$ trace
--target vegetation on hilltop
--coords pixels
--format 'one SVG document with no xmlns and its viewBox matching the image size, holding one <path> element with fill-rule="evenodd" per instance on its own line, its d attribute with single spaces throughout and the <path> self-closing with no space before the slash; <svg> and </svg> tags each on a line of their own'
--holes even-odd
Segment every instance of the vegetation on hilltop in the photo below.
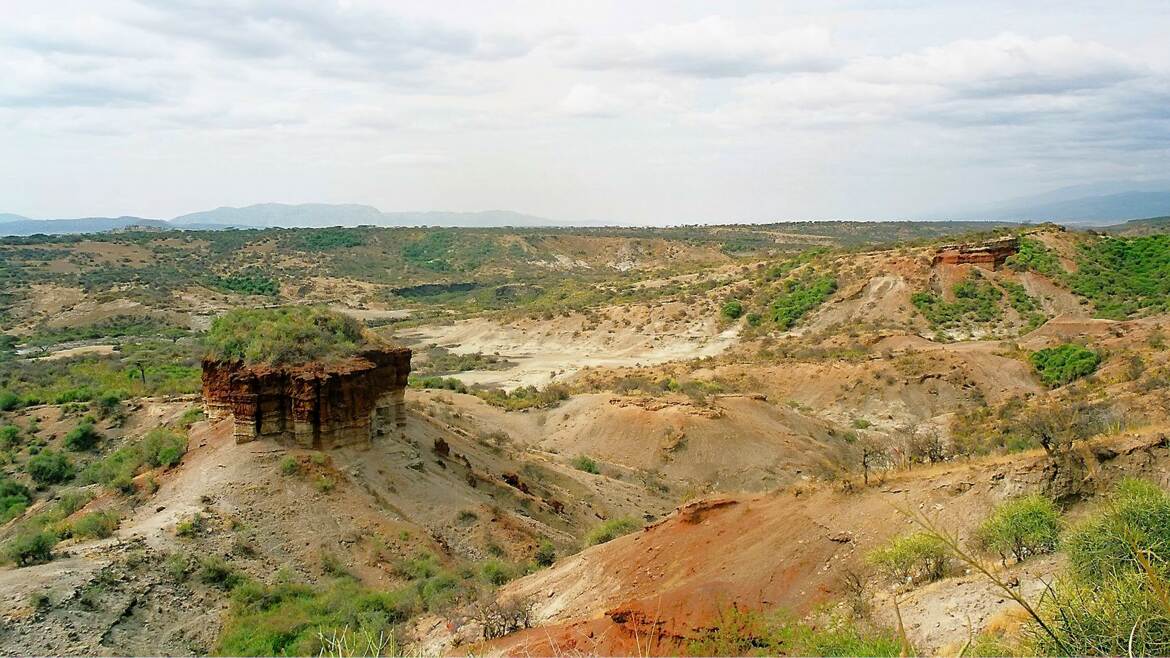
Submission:
<svg viewBox="0 0 1170 658">
<path fill-rule="evenodd" d="M 1090 300 L 1093 304 L 1098 316 L 1113 319 L 1123 319 L 1142 312 L 1159 313 L 1170 311 L 1170 233 L 1143 237 L 1102 239 L 1080 247 L 1077 255 L 1078 271 L 1068 277 L 1068 284 L 1073 292 Z"/>
<path fill-rule="evenodd" d="M 294 365 L 317 361 L 328 361 L 351 356 L 370 344 L 370 339 L 358 321 L 349 316 L 317 306 L 289 306 L 274 308 L 252 309 L 234 309 L 216 319 L 203 340 L 206 357 L 223 361 L 241 361 L 249 365 Z"/>
</svg>

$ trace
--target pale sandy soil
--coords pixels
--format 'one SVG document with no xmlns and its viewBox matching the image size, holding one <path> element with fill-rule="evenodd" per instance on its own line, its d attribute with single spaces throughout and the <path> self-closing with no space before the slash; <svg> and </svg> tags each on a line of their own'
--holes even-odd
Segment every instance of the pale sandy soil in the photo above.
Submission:
<svg viewBox="0 0 1170 658">
<path fill-rule="evenodd" d="M 660 332 L 649 326 L 647 331 L 624 329 L 607 329 L 604 324 L 589 332 L 579 331 L 580 319 L 558 319 L 552 321 L 529 323 L 525 325 L 508 325 L 489 320 L 475 319 L 458 322 L 452 325 L 420 327 L 402 332 L 398 337 L 422 345 L 437 344 L 460 354 L 480 352 L 505 356 L 518 365 L 507 370 L 463 372 L 458 378 L 465 383 L 497 386 L 508 389 L 524 386 L 543 386 L 552 381 L 563 379 L 587 367 L 616 367 L 654 364 L 719 355 L 738 340 L 739 326 L 723 329 L 712 318 L 681 326 L 676 331 Z"/>
</svg>

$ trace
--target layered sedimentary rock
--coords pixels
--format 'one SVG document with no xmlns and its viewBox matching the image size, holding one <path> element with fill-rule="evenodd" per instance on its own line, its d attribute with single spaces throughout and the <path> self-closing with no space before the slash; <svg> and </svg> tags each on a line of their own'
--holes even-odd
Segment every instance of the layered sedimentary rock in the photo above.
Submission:
<svg viewBox="0 0 1170 658">
<path fill-rule="evenodd" d="M 402 434 L 405 424 L 404 394 L 410 369 L 411 350 L 404 348 L 368 350 L 344 360 L 327 364 L 313 363 L 296 366 L 246 366 L 240 362 L 203 361 L 203 397 L 206 413 L 213 420 L 231 416 L 234 420 L 234 433 L 237 443 L 263 438 L 271 439 L 285 445 L 316 449 L 369 444 L 376 435 Z"/>
<path fill-rule="evenodd" d="M 933 265 L 941 263 L 954 265 L 971 264 L 988 269 L 993 270 L 1003 264 L 1008 257 L 1018 252 L 1019 246 L 1019 240 L 1015 237 L 1008 237 L 981 243 L 971 244 L 945 245 L 939 248 L 933 259 Z"/>
</svg>

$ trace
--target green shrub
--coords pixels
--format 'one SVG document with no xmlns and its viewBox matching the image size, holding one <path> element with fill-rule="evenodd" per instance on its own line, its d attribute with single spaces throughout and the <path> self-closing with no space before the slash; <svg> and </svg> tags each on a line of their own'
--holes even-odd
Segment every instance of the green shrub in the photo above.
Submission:
<svg viewBox="0 0 1170 658">
<path fill-rule="evenodd" d="M 31 502 L 32 497 L 27 487 L 0 475 L 0 524 L 3 524 L 14 518 L 21 515 Z"/>
<path fill-rule="evenodd" d="M 179 522 L 176 526 L 176 535 L 180 537 L 190 538 L 198 535 L 203 532 L 206 526 L 206 522 L 204 518 L 200 513 L 197 512 L 186 519 Z"/>
<path fill-rule="evenodd" d="M 296 475 L 300 470 L 300 465 L 297 459 L 290 455 L 284 457 L 279 464 L 279 469 L 282 474 L 286 476 Z"/>
<path fill-rule="evenodd" d="M 1064 538 L 1064 547 L 1069 556 L 1071 566 L 1077 575 L 1089 581 L 1096 580 L 1121 571 L 1140 571 L 1140 565 L 1134 550 L 1150 551 L 1149 557 L 1156 563 L 1170 562 L 1170 495 L 1151 483 L 1135 479 L 1127 479 L 1120 482 L 1110 494 L 1102 512 L 1076 526 Z"/>
<path fill-rule="evenodd" d="M 535 553 L 534 560 L 539 566 L 550 566 L 556 561 L 556 553 L 555 546 L 549 540 L 542 540 L 539 545 Z"/>
<path fill-rule="evenodd" d="M 928 582 L 941 579 L 946 575 L 950 560 L 948 550 L 944 543 L 937 537 L 925 532 L 918 532 L 894 539 L 887 546 L 871 551 L 865 559 L 888 578 L 899 583 L 909 583 Z"/>
<path fill-rule="evenodd" d="M 1034 239 L 1024 237 L 1019 240 L 1018 252 L 1007 258 L 1006 265 L 1013 270 L 1020 272 L 1031 270 L 1052 278 L 1059 278 L 1065 274 L 1058 258 L 1040 242 Z"/>
<path fill-rule="evenodd" d="M 367 337 L 358 321 L 351 317 L 322 307 L 310 306 L 284 307 L 260 309 L 234 309 L 214 320 L 203 342 L 208 357 L 226 361 L 243 361 L 248 364 L 295 364 L 350 356 L 368 344 Z"/>
<path fill-rule="evenodd" d="M 17 535 L 5 545 L 5 556 L 19 567 L 48 562 L 52 559 L 52 550 L 58 540 L 57 536 L 52 532 L 41 530 Z"/>
<path fill-rule="evenodd" d="M 580 455 L 572 460 L 572 465 L 578 470 L 597 475 L 601 472 L 596 461 L 585 455 Z"/>
<path fill-rule="evenodd" d="M 220 557 L 211 555 L 199 557 L 197 575 L 201 582 L 224 589 L 231 589 L 243 582 L 243 578 L 233 567 Z"/>
<path fill-rule="evenodd" d="M 997 553 L 1004 559 L 1010 555 L 1020 562 L 1030 556 L 1052 552 L 1056 548 L 1060 531 L 1060 514 L 1051 500 L 1041 495 L 1030 495 L 1003 503 L 981 524 L 976 532 L 976 540 L 983 549 Z"/>
<path fill-rule="evenodd" d="M 121 518 L 115 511 L 97 511 L 85 515 L 72 524 L 72 532 L 74 536 L 93 538 L 105 538 L 111 536 L 118 526 Z"/>
<path fill-rule="evenodd" d="M 738 300 L 733 299 L 726 302 L 721 309 L 721 313 L 726 319 L 733 320 L 740 318 L 744 311 L 742 303 Z"/>
<path fill-rule="evenodd" d="M 26 470 L 37 485 L 45 486 L 64 482 L 72 478 L 74 474 L 74 468 L 71 462 L 62 454 L 49 450 L 45 450 L 30 458 L 26 465 Z"/>
<path fill-rule="evenodd" d="M 1100 355 L 1092 350 L 1076 344 L 1065 344 L 1057 347 L 1043 349 L 1032 353 L 1029 359 L 1043 383 L 1050 387 L 1060 386 L 1095 372 L 1101 361 Z"/>
<path fill-rule="evenodd" d="M 14 425 L 7 425 L 0 427 L 0 449 L 10 449 L 16 447 L 20 442 L 20 429 Z"/>
<path fill-rule="evenodd" d="M 480 566 L 480 573 L 484 581 L 493 586 L 499 586 L 504 584 L 513 579 L 515 575 L 513 568 L 509 565 L 498 559 L 488 559 Z"/>
<path fill-rule="evenodd" d="M 620 517 L 606 521 L 589 531 L 585 537 L 585 544 L 589 546 L 605 543 L 619 537 L 633 532 L 644 527 L 638 520 L 632 517 Z"/>
<path fill-rule="evenodd" d="M 93 449 L 101 438 L 101 434 L 96 429 L 93 423 L 87 421 L 80 424 L 72 430 L 65 436 L 64 443 L 66 448 L 74 452 L 87 451 Z"/>
<path fill-rule="evenodd" d="M 0 391 L 0 411 L 10 411 L 16 409 L 22 405 L 22 401 L 19 395 L 7 390 Z"/>
</svg>

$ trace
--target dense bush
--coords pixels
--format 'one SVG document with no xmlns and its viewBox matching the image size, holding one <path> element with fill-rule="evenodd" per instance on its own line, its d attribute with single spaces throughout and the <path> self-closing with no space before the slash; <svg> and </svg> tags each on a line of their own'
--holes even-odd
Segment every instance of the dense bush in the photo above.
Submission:
<svg viewBox="0 0 1170 658">
<path fill-rule="evenodd" d="M 302 231 L 297 234 L 297 246 L 306 251 L 322 251 L 355 247 L 364 244 L 364 238 L 358 230 L 346 228 L 326 228 L 322 229 Z"/>
<path fill-rule="evenodd" d="M 866 556 L 866 560 L 891 580 L 900 583 L 928 582 L 940 579 L 945 576 L 950 562 L 949 552 L 946 546 L 940 539 L 926 532 L 919 532 L 894 539 L 887 546 L 876 549 Z"/>
<path fill-rule="evenodd" d="M 26 465 L 26 469 L 33 481 L 42 486 L 60 483 L 68 480 L 74 476 L 74 468 L 71 462 L 62 454 L 49 450 L 45 450 L 31 457 Z"/>
<path fill-rule="evenodd" d="M 1030 495 L 1003 503 L 976 530 L 976 542 L 985 550 L 999 554 L 1004 561 L 1009 555 L 1020 562 L 1030 556 L 1052 552 L 1056 548 L 1060 532 L 1060 514 L 1051 500 L 1041 495 Z"/>
<path fill-rule="evenodd" d="M 588 532 L 585 537 L 585 544 L 589 546 L 604 543 L 643 528 L 643 524 L 632 517 L 620 517 L 605 521 Z"/>
<path fill-rule="evenodd" d="M 1047 348 L 1031 353 L 1029 360 L 1044 384 L 1051 387 L 1060 386 L 1095 372 L 1102 359 L 1097 352 L 1076 344 L 1065 344 L 1057 347 Z"/>
<path fill-rule="evenodd" d="M 553 383 L 542 389 L 532 386 L 524 386 L 518 387 L 509 392 L 496 389 L 477 389 L 472 392 L 489 404 L 511 410 L 516 410 L 532 408 L 552 408 L 570 397 L 569 389 L 564 385 Z"/>
<path fill-rule="evenodd" d="M 738 300 L 733 299 L 726 302 L 721 309 L 721 313 L 726 319 L 735 320 L 742 316 L 744 309 L 742 303 Z"/>
<path fill-rule="evenodd" d="M 215 277 L 209 280 L 212 287 L 227 291 L 248 295 L 260 295 L 274 297 L 279 294 L 279 285 L 273 278 L 258 272 L 253 271 L 249 272 L 243 272 L 224 277 Z"/>
<path fill-rule="evenodd" d="M 91 450 L 95 447 L 101 438 L 101 434 L 97 431 L 94 425 L 91 421 L 84 421 L 66 435 L 64 439 L 65 448 L 75 452 Z"/>
<path fill-rule="evenodd" d="M 234 309 L 214 320 L 203 342 L 209 357 L 227 361 L 241 360 L 248 364 L 297 364 L 317 360 L 325 360 L 352 355 L 368 343 L 360 324 L 354 318 L 321 307 L 309 306 L 291 306 L 266 309 Z"/>
</svg>

